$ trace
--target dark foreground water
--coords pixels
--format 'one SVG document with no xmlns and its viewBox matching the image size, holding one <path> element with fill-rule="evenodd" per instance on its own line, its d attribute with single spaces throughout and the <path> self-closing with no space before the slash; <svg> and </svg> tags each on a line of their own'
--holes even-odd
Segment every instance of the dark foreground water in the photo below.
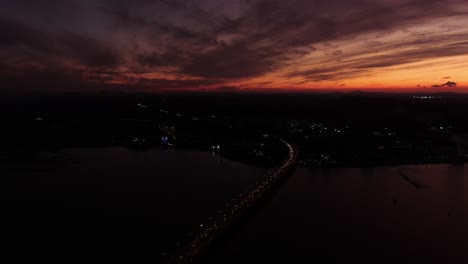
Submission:
<svg viewBox="0 0 468 264">
<path fill-rule="evenodd" d="M 117 260 L 123 257 L 133 263 L 157 263 L 190 233 L 194 232 L 217 210 L 246 187 L 262 177 L 264 170 L 215 157 L 205 152 L 165 151 L 158 148 L 147 152 L 136 152 L 121 148 L 103 149 L 77 149 L 35 153 L 3 153 L 0 157 L 1 240 L 12 248 L 20 249 L 19 257 L 24 255 L 41 260 L 55 259 L 63 249 L 67 253 L 64 262 L 80 257 L 95 260 L 94 254 L 98 253 L 101 261 Z M 227 242 L 222 243 L 205 263 L 457 263 L 468 262 L 468 167 L 451 165 L 425 165 L 367 169 L 299 169 L 270 201 Z M 30 253 L 33 249 L 40 249 L 41 256 Z"/>
<path fill-rule="evenodd" d="M 165 253 L 173 249 L 191 233 L 199 230 L 201 225 L 229 200 L 263 176 L 264 170 L 216 157 L 207 152 L 196 152 L 155 149 L 143 152 L 132 151 L 122 148 L 109 148 L 105 149 L 69 149 L 50 152 L 20 153 L 3 153 L 0 157 L 0 199 L 1 205 L 0 236 L 3 243 L 14 243 L 21 248 L 27 244 L 26 250 L 47 246 L 46 254 L 57 255 L 57 246 L 68 246 L 73 254 L 89 256 L 89 252 L 81 247 L 90 244 L 115 247 L 108 252 L 114 259 L 124 252 L 129 251 L 131 256 L 137 246 L 138 254 L 144 257 L 150 263 L 157 263 Z"/>
<path fill-rule="evenodd" d="M 468 167 L 449 165 L 425 165 L 423 166 L 406 166 L 390 168 L 358 169 L 298 169 L 295 174 L 269 203 L 229 242 L 211 259 L 212 263 L 456 263 L 467 263 L 468 259 Z M 400 171 L 424 188 L 419 189 L 401 176 Z"/>
</svg>

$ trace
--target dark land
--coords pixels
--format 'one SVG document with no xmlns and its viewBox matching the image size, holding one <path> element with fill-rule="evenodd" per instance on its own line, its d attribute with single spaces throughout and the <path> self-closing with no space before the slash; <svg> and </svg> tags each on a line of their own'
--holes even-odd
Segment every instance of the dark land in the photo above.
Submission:
<svg viewBox="0 0 468 264">
<path fill-rule="evenodd" d="M 163 260 L 162 252 L 170 252 L 183 235 L 188 219 L 196 226 L 205 215 L 200 211 L 215 211 L 231 193 L 243 192 L 242 183 L 223 182 L 225 186 L 236 185 L 236 188 L 218 189 L 224 178 L 214 177 L 203 180 L 195 169 L 198 161 L 181 172 L 156 171 L 148 157 L 133 158 L 121 149 L 144 154 L 156 149 L 205 151 L 220 157 L 266 169 L 275 167 L 287 155 L 284 146 L 270 134 L 298 146 L 300 158 L 299 166 L 308 169 L 310 176 L 302 169 L 282 193 L 283 200 L 265 201 L 266 214 L 275 214 L 275 221 L 261 214 L 264 205 L 258 206 L 261 218 L 252 213 L 244 225 L 254 230 L 286 236 L 292 231 L 314 234 L 316 225 L 307 226 L 310 220 L 320 226 L 327 226 L 332 232 L 319 231 L 317 242 L 311 237 L 299 247 L 305 255 L 311 247 L 324 249 L 337 260 L 347 260 L 332 250 L 346 250 L 354 252 L 353 260 L 360 259 L 377 239 L 390 248 L 401 249 L 376 238 L 381 230 L 369 228 L 369 223 L 394 225 L 391 234 L 393 243 L 400 245 L 405 232 L 411 234 L 412 230 L 403 228 L 408 217 L 414 217 L 410 227 L 418 230 L 419 221 L 426 216 L 413 208 L 420 206 L 423 213 L 445 208 L 440 213 L 458 220 L 450 230 L 462 230 L 463 210 L 446 206 L 423 206 L 417 193 L 427 192 L 425 199 L 438 199 L 436 195 L 446 189 L 425 188 L 425 179 L 415 173 L 389 172 L 383 168 L 373 175 L 372 169 L 379 166 L 398 166 L 404 164 L 454 163 L 463 164 L 466 160 L 466 144 L 468 137 L 468 95 L 444 93 L 440 94 L 378 94 L 354 92 L 326 94 L 245 94 L 241 93 L 219 94 L 196 93 L 190 94 L 134 94 L 116 93 L 9 96 L 0 98 L 0 120 L 3 132 L 0 141 L 0 172 L 2 176 L 3 229 L 3 239 L 15 247 L 30 251 L 37 249 L 48 257 L 57 249 L 73 257 L 85 246 L 97 247 L 102 260 L 119 259 L 125 254 L 131 261 L 146 262 L 142 259 Z M 96 158 L 94 167 L 66 175 L 69 158 L 54 153 L 63 149 L 94 153 L 95 149 L 115 148 L 110 156 Z M 215 257 L 214 263 L 233 254 L 230 250 L 240 250 L 247 233 L 255 235 L 261 250 L 274 249 L 287 260 L 293 247 L 279 251 L 278 242 L 247 231 L 241 225 L 232 246 Z M 341 225 L 343 209 L 350 220 L 349 244 L 336 244 L 343 236 L 333 231 Z M 300 196 L 308 197 L 301 210 L 290 204 L 281 208 L 284 201 Z M 147 243 L 162 236 L 161 229 L 177 233 L 164 243 Z M 327 171 L 333 167 L 361 168 L 362 174 L 350 169 L 350 178 L 332 176 L 348 174 L 344 171 Z M 181 221 L 158 226 L 165 214 L 171 214 Z M 356 238 L 368 243 L 360 251 L 351 246 Z M 299 219 L 307 212 L 302 225 L 295 228 L 297 221 L 284 213 L 289 211 Z M 194 185 L 210 190 L 195 199 Z M 283 221 L 290 224 L 282 230 L 263 230 L 259 226 L 279 228 Z M 457 179 L 463 189 L 463 173 L 455 166 Z M 344 181 L 352 188 L 340 197 Z M 85 249 L 84 257 L 89 258 L 94 250 Z M 352 228 L 368 233 L 362 236 L 355 234 Z M 254 177 L 245 181 L 248 186 L 258 179 Z M 164 204 L 164 210 L 154 205 L 155 201 Z M 434 236 L 430 242 L 436 244 L 440 236 Z M 192 206 L 184 203 L 191 200 L 199 202 Z M 403 222 L 395 225 L 392 216 Z M 40 244 L 47 245 L 49 250 L 43 251 Z M 43 151 L 52 155 L 44 160 Z M 390 188 L 384 181 L 392 178 Z M 234 169 L 225 175 L 237 175 Z M 319 184 L 311 184 L 310 179 L 316 179 Z M 429 246 L 423 242 L 421 248 L 426 250 Z M 180 176 L 188 180 L 181 185 Z M 374 223 L 375 211 L 380 218 Z M 163 187 L 169 182 L 173 189 Z M 439 217 L 429 223 L 436 225 Z M 355 205 L 347 204 L 348 200 L 355 201 Z M 437 183 L 438 176 L 429 179 Z M 328 185 L 328 180 L 335 181 L 334 185 Z M 176 212 L 185 206 L 187 211 Z M 244 257 L 252 252 L 244 250 Z M 111 249 L 99 248 L 103 244 Z M 166 202 L 167 196 L 175 199 Z"/>
<path fill-rule="evenodd" d="M 376 94 L 355 92 L 351 93 L 317 94 L 170 94 L 160 95 L 115 93 L 42 95 L 26 98 L 2 97 L 0 113 L 3 131 L 0 141 L 2 149 L 19 150 L 84 147 L 123 146 L 142 149 L 152 146 L 161 146 L 161 137 L 168 137 L 168 143 L 175 148 L 208 150 L 215 148 L 222 156 L 262 166 L 271 166 L 279 159 L 274 142 L 266 142 L 264 135 L 275 134 L 298 145 L 301 153 L 301 166 L 306 167 L 342 166 L 355 167 L 382 165 L 458 162 L 465 160 L 468 125 L 466 121 L 468 96 L 463 94 Z"/>
</svg>

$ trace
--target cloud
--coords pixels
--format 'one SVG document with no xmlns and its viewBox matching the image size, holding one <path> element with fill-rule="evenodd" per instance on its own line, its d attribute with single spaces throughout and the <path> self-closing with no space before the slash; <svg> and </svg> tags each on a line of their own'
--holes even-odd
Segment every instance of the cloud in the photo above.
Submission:
<svg viewBox="0 0 468 264">
<path fill-rule="evenodd" d="M 19 47 L 31 47 L 34 49 L 45 52 L 49 52 L 53 50 L 52 49 L 49 43 L 50 39 L 46 37 L 38 31 L 21 23 L 0 17 L 0 45 L 2 48 Z"/>
<path fill-rule="evenodd" d="M 443 86 L 454 87 L 458 86 L 457 85 L 457 83 L 455 82 L 448 82 L 444 84 L 443 85 Z"/>
<path fill-rule="evenodd" d="M 235 92 L 240 91 L 240 88 L 239 87 L 231 86 L 222 86 L 217 88 L 216 87 L 216 91 L 221 92 Z"/>
<path fill-rule="evenodd" d="M 446 18 L 467 16 L 468 4 L 461 0 L 379 0 L 375 1 L 311 0 L 146 0 L 126 1 L 97 0 L 67 1 L 48 0 L 41 4 L 25 0 L 6 2 L 0 11 L 0 56 L 2 63 L 0 74 L 8 85 L 26 87 L 29 79 L 30 86 L 36 83 L 56 89 L 88 89 L 122 87 L 165 89 L 192 89 L 196 87 L 229 87 L 240 82 L 276 86 L 290 83 L 313 84 L 318 81 L 340 81 L 337 85 L 351 78 L 364 78 L 382 69 L 390 69 L 435 58 L 465 55 L 468 49 L 467 34 L 462 22 Z M 421 32 L 412 28 L 432 22 Z M 439 86 L 455 87 L 453 81 Z M 441 18 L 444 23 L 434 25 Z M 61 81 L 54 83 L 52 76 Z"/>
<path fill-rule="evenodd" d="M 333 53 L 333 61 L 326 57 L 321 60 L 317 59 L 310 67 L 303 67 L 304 69 L 286 72 L 284 78 L 302 77 L 311 81 L 334 80 L 344 80 L 349 78 L 364 77 L 376 70 L 400 67 L 402 65 L 421 62 L 426 60 L 456 56 L 462 54 L 467 54 L 468 46 L 468 42 L 449 37 L 439 37 L 435 43 L 437 44 L 430 45 L 431 41 L 425 42 L 423 46 L 419 47 L 413 42 L 419 41 L 411 38 L 403 39 L 397 42 L 391 42 L 387 44 L 380 44 L 375 47 L 370 49 L 365 46 L 359 47 L 351 52 L 344 53 Z M 431 65 L 414 66 L 415 67 L 426 67 Z"/>
<path fill-rule="evenodd" d="M 27 57 L 32 60 L 35 60 L 41 63 L 47 63 L 51 60 L 65 60 L 91 67 L 114 67 L 118 65 L 119 61 L 117 53 L 109 46 L 95 39 L 72 32 L 62 32 L 54 34 L 37 29 L 31 26 L 6 19 L 0 18 L 0 46 L 3 50 L 3 55 L 10 57 Z"/>
<path fill-rule="evenodd" d="M 281 51 L 268 47 L 261 49 L 255 49 L 245 42 L 241 42 L 227 47 L 221 46 L 202 54 L 195 55 L 189 63 L 181 68 L 181 72 L 185 74 L 194 75 L 208 78 L 235 79 L 259 76 L 274 69 L 280 62 L 276 57 L 281 55 Z"/>
<path fill-rule="evenodd" d="M 445 86 L 450 87 L 456 87 L 457 85 L 457 83 L 455 82 L 451 82 L 449 81 L 445 83 L 440 85 L 432 85 L 433 88 L 440 88 Z"/>
<path fill-rule="evenodd" d="M 51 64 L 37 68 L 29 67 L 28 70 L 27 78 L 21 74 L 18 74 L 18 69 L 12 67 L 12 66 L 4 64 L 0 66 L 0 75 L 2 91 L 5 90 L 9 90 L 17 92 L 26 92 L 30 91 L 39 92 L 49 92 L 53 91 L 57 92 L 78 91 L 83 91 L 82 88 L 85 87 L 89 90 L 96 90 L 100 84 L 96 83 L 96 84 L 82 78 L 84 73 L 82 70 L 64 68 L 59 65 L 53 65 Z"/>
</svg>

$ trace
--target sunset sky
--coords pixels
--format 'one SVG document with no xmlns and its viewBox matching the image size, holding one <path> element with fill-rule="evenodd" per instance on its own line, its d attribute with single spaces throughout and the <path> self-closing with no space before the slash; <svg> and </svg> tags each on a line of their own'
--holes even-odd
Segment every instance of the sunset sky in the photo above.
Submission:
<svg viewBox="0 0 468 264">
<path fill-rule="evenodd" d="M 40 91 L 66 92 L 71 91 L 89 92 L 98 91 L 142 91 L 146 92 L 173 91 L 267 91 L 298 90 L 328 91 L 343 90 L 423 91 L 427 92 L 468 91 L 468 0 L 284 0 L 65 0 L 0 0 L 0 87 L 5 91 L 35 92 Z"/>
</svg>

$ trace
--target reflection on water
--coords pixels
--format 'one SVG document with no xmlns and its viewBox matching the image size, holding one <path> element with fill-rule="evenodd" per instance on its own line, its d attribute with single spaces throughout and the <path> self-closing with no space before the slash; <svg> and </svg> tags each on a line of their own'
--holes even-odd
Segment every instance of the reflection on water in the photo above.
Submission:
<svg viewBox="0 0 468 264">
<path fill-rule="evenodd" d="M 66 242 L 92 239 L 103 240 L 147 240 L 151 250 L 151 258 L 156 259 L 165 251 L 172 248 L 190 233 L 196 231 L 212 214 L 243 189 L 263 176 L 263 170 L 213 156 L 207 152 L 195 152 L 154 149 L 150 151 L 136 152 L 121 148 L 109 148 L 107 149 L 73 149 L 50 152 L 6 154 L 0 160 L 2 215 L 0 230 L 5 237 L 9 232 L 11 238 L 23 237 L 27 240 L 50 238 Z"/>
<path fill-rule="evenodd" d="M 267 205 L 261 210 L 253 221 L 245 226 L 241 232 L 214 257 L 214 263 L 265 263 L 282 260 L 286 263 L 308 263 L 322 259 L 330 262 L 403 263 L 437 263 L 458 262 L 463 259 L 468 260 L 468 185 L 466 179 L 468 172 L 463 165 L 419 165 L 417 166 L 385 167 L 357 169 L 299 169 L 291 179 Z M 423 189 L 417 189 L 400 175 L 400 171 L 427 187 Z"/>
</svg>

